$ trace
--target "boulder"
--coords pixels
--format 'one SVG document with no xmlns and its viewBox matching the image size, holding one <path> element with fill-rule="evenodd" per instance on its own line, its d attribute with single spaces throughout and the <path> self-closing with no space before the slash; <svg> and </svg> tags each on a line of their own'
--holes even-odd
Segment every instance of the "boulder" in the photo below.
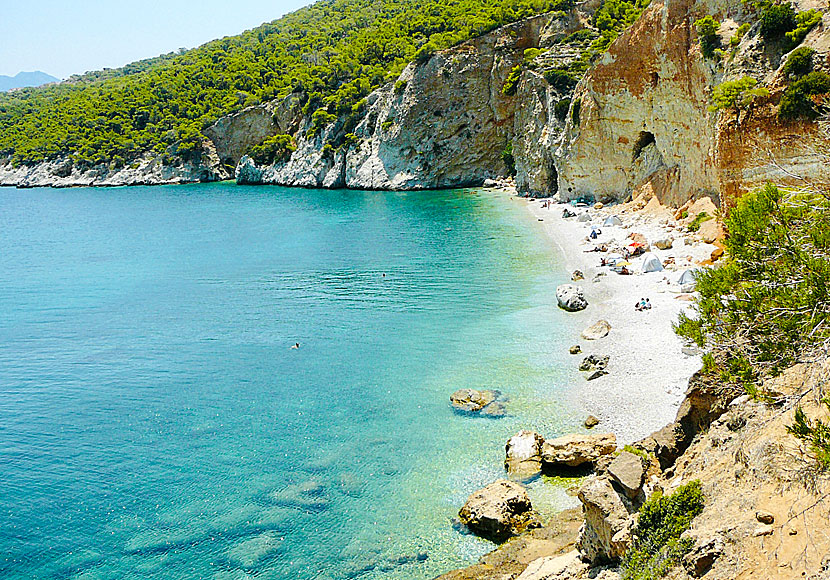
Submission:
<svg viewBox="0 0 830 580">
<path fill-rule="evenodd" d="M 722 237 L 722 232 L 717 219 L 711 219 L 701 223 L 698 232 L 698 234 L 705 243 L 712 243 Z"/>
<path fill-rule="evenodd" d="M 608 375 L 609 373 L 603 369 L 599 369 L 594 371 L 587 375 L 586 376 L 586 380 L 591 381 L 602 377 L 603 376 Z"/>
<path fill-rule="evenodd" d="M 606 337 L 612 328 L 609 322 L 605 320 L 600 320 L 582 331 L 581 336 L 586 340 L 597 340 Z"/>
<path fill-rule="evenodd" d="M 523 430 L 508 440 L 505 449 L 506 455 L 504 465 L 511 479 L 528 480 L 536 477 L 541 473 L 542 465 L 541 453 L 544 442 L 544 438 L 536 432 Z"/>
<path fill-rule="evenodd" d="M 673 244 L 673 240 L 670 238 L 663 238 L 655 241 L 654 244 L 655 247 L 661 250 L 667 250 L 672 248 Z"/>
<path fill-rule="evenodd" d="M 500 418 L 506 416 L 507 414 L 506 408 L 503 403 L 498 401 L 494 401 L 483 408 L 479 413 L 480 416 L 485 417 L 496 418 Z"/>
<path fill-rule="evenodd" d="M 500 185 L 498 181 L 489 178 L 484 180 L 483 185 L 484 188 L 496 188 Z"/>
<path fill-rule="evenodd" d="M 546 466 L 557 467 L 579 467 L 587 463 L 593 463 L 602 456 L 612 453 L 616 450 L 616 435 L 610 434 L 592 435 L 571 434 L 545 441 L 542 447 L 542 461 Z"/>
<path fill-rule="evenodd" d="M 580 286 L 571 284 L 565 284 L 557 287 L 556 294 L 558 306 L 566 311 L 573 312 L 582 310 L 586 308 L 588 303 L 584 296 L 584 291 Z"/>
<path fill-rule="evenodd" d="M 499 542 L 529 529 L 541 526 L 538 515 L 533 509 L 525 488 L 521 484 L 501 479 L 471 494 L 459 512 L 460 521 L 477 535 Z"/>
<path fill-rule="evenodd" d="M 641 458 L 635 454 L 623 450 L 611 463 L 608 467 L 607 471 L 609 475 L 623 490 L 629 498 L 634 499 L 640 494 L 644 480 L 646 469 Z"/>
<path fill-rule="evenodd" d="M 775 519 L 773 514 L 766 511 L 760 510 L 756 512 L 755 516 L 757 521 L 763 524 L 773 524 Z"/>
<path fill-rule="evenodd" d="M 567 553 L 556 556 L 546 556 L 533 560 L 515 580 L 562 580 L 581 577 L 588 569 L 588 565 L 581 561 L 579 554 L 575 549 Z"/>
<path fill-rule="evenodd" d="M 725 541 L 720 535 L 696 537 L 695 542 L 691 550 L 682 558 L 682 564 L 689 575 L 696 578 L 701 577 L 709 571 L 717 558 L 722 555 L 725 549 Z M 688 531 L 683 536 L 683 538 L 692 536 Z"/>
<path fill-rule="evenodd" d="M 592 477 L 579 490 L 577 495 L 583 506 L 584 523 L 580 530 L 576 546 L 582 559 L 592 565 L 615 561 L 621 557 L 627 547 L 625 540 L 625 531 L 631 527 L 634 521 L 628 518 L 634 510 L 614 489 L 608 477 Z"/>
<path fill-rule="evenodd" d="M 689 442 L 683 428 L 680 423 L 675 422 L 665 426 L 642 440 L 634 444 L 635 447 L 651 453 L 656 456 L 660 465 L 661 469 L 665 470 L 671 466 L 687 447 Z"/>
<path fill-rule="evenodd" d="M 571 276 L 571 280 L 574 281 L 584 280 L 584 275 L 582 271 L 578 270 L 574 270 L 574 271 Z"/>
<path fill-rule="evenodd" d="M 575 355 L 581 353 L 581 349 L 580 345 L 575 345 L 569 348 L 569 350 L 570 354 Z"/>
<path fill-rule="evenodd" d="M 600 421 L 597 417 L 593 415 L 590 415 L 585 419 L 584 424 L 585 427 L 590 429 L 596 426 L 600 423 Z"/>
<path fill-rule="evenodd" d="M 605 370 L 610 359 L 609 355 L 589 355 L 583 359 L 579 367 L 580 371 L 586 371 Z"/>
</svg>

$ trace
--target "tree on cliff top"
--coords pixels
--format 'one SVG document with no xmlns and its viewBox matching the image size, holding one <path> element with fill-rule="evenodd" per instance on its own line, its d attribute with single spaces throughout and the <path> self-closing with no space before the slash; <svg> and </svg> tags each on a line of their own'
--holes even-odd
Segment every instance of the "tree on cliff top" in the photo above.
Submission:
<svg viewBox="0 0 830 580">
<path fill-rule="evenodd" d="M 302 95 L 307 116 L 324 107 L 330 115 L 349 110 L 373 89 L 396 77 L 415 56 L 450 46 L 528 16 L 569 6 L 569 0 L 464 0 L 448 3 L 437 0 L 323 0 L 242 34 L 213 41 L 195 49 L 135 63 L 121 69 L 88 74 L 61 84 L 0 95 L 0 158 L 9 156 L 15 164 L 30 164 L 69 154 L 80 167 L 109 162 L 115 159 L 131 160 L 148 151 L 163 152 L 182 140 L 188 148 L 200 147 L 201 131 L 226 114 L 254 104 L 295 93 Z"/>
</svg>

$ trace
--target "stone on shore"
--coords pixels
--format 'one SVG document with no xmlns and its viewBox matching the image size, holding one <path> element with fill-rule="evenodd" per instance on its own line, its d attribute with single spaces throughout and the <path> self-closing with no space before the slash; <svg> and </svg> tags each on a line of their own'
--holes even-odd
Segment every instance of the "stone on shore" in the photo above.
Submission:
<svg viewBox="0 0 830 580">
<path fill-rule="evenodd" d="M 673 244 L 673 240 L 670 238 L 662 238 L 664 239 L 659 239 L 654 242 L 655 247 L 661 250 L 667 250 L 672 248 Z"/>
<path fill-rule="evenodd" d="M 606 337 L 612 328 L 609 322 L 605 320 L 600 320 L 582 331 L 581 336 L 586 340 L 597 340 Z"/>
<path fill-rule="evenodd" d="M 573 281 L 577 281 L 585 279 L 584 278 L 584 274 L 579 270 L 574 270 L 574 271 L 571 276 L 571 280 Z"/>
<path fill-rule="evenodd" d="M 640 494 L 644 480 L 646 470 L 642 459 L 635 454 L 623 450 L 611 463 L 608 467 L 607 472 L 613 480 L 618 483 L 628 497 L 634 499 Z"/>
<path fill-rule="evenodd" d="M 595 435 L 570 434 L 554 439 L 545 441 L 542 447 L 542 461 L 546 466 L 557 467 L 579 467 L 587 463 L 594 464 L 600 457 L 613 453 L 616 449 L 616 436 L 612 433 L 607 434 Z"/>
<path fill-rule="evenodd" d="M 565 284 L 557 287 L 556 294 L 558 306 L 566 311 L 573 312 L 584 310 L 589 305 L 584 296 L 584 291 L 580 286 L 572 284 Z"/>
<path fill-rule="evenodd" d="M 534 431 L 523 430 L 508 440 L 505 448 L 506 454 L 504 465 L 511 479 L 523 481 L 531 480 L 541 474 L 542 466 L 541 454 L 544 438 Z"/>
<path fill-rule="evenodd" d="M 586 376 L 586 380 L 591 381 L 602 377 L 603 376 L 608 375 L 609 373 L 603 369 L 599 369 L 592 372 Z"/>
<path fill-rule="evenodd" d="M 589 371 L 604 370 L 607 366 L 610 359 L 609 355 L 593 355 L 593 354 L 584 358 L 579 367 L 579 371 Z"/>
<path fill-rule="evenodd" d="M 599 418 L 593 415 L 589 415 L 585 420 L 584 422 L 584 426 L 589 429 L 590 429 L 598 425 L 600 422 Z"/>
<path fill-rule="evenodd" d="M 581 353 L 581 349 L 580 345 L 572 345 L 569 350 L 570 354 L 575 355 Z"/>
<path fill-rule="evenodd" d="M 519 534 L 528 529 L 540 527 L 541 523 L 537 514 L 533 509 L 524 486 L 517 483 L 501 479 L 471 494 L 459 513 L 460 521 L 477 535 L 498 542 L 504 541 L 511 536 Z"/>
</svg>

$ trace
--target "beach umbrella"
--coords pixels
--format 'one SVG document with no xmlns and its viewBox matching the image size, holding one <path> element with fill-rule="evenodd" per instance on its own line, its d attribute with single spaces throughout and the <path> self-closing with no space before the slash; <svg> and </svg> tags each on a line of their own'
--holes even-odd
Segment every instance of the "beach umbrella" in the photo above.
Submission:
<svg viewBox="0 0 830 580">
<path fill-rule="evenodd" d="M 616 216 L 608 216 L 603 223 L 603 226 L 618 226 L 622 225 L 622 221 Z"/>
</svg>

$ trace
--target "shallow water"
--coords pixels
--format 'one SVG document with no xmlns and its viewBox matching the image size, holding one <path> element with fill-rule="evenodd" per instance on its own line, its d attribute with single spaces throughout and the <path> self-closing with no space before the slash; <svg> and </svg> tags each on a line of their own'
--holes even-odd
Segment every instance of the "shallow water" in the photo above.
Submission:
<svg viewBox="0 0 830 580">
<path fill-rule="evenodd" d="M 467 190 L 409 193 L 296 190 L 214 184 L 114 189 L 0 190 L 0 577 L 16 578 L 423 579 L 474 561 L 493 545 L 453 529 L 450 521 L 469 493 L 500 475 L 504 441 L 522 427 L 553 436 L 577 425 L 577 414 L 566 406 L 566 318 L 550 300 L 563 275 L 539 225 L 529 218 L 523 205 L 498 194 Z M 508 417 L 496 420 L 459 416 L 449 409 L 448 394 L 461 387 L 498 388 L 510 396 Z M 532 485 L 533 499 L 545 514 L 571 503 L 562 486 L 541 480 Z"/>
</svg>

